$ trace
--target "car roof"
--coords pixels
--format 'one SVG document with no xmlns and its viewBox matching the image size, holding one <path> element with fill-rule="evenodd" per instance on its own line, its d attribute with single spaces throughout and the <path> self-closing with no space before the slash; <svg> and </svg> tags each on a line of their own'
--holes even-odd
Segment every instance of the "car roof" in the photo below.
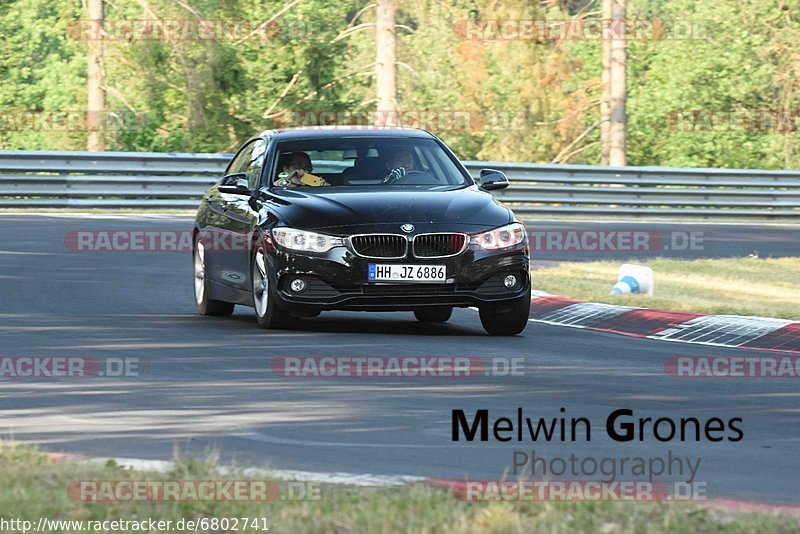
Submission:
<svg viewBox="0 0 800 534">
<path fill-rule="evenodd" d="M 434 138 L 434 136 L 425 130 L 414 128 L 375 126 L 313 126 L 307 127 L 266 130 L 258 137 L 273 137 L 277 140 L 308 139 L 328 139 L 340 137 L 378 137 Z"/>
</svg>

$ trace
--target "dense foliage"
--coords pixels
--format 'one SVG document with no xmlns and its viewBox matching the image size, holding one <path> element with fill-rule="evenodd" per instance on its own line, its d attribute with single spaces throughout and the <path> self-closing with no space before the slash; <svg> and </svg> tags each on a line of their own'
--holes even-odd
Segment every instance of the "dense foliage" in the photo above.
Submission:
<svg viewBox="0 0 800 534">
<path fill-rule="evenodd" d="M 112 37 L 104 45 L 108 113 L 106 150 L 223 152 L 232 150 L 244 138 L 267 127 L 313 123 L 322 111 L 367 112 L 375 108 L 374 3 L 362 0 L 106 0 L 106 22 L 112 24 Z M 770 168 L 796 168 L 800 160 L 795 122 L 800 104 L 800 0 L 629 0 L 628 19 L 666 22 L 667 31 L 628 41 L 628 164 L 647 165 Z M 600 2 L 589 0 L 400 0 L 397 21 L 398 49 L 398 99 L 401 111 L 433 113 L 436 119 L 426 124 L 466 159 L 503 160 L 599 164 L 599 120 L 601 41 L 594 39 L 483 39 L 464 36 L 465 20 L 592 20 L 600 17 Z M 4 0 L 0 5 L 0 80 L 0 149 L 83 149 L 86 145 L 86 129 L 48 127 L 19 121 L 22 112 L 47 113 L 86 110 L 87 39 L 76 28 L 88 17 L 80 0 Z M 124 20 L 195 23 L 204 20 L 237 24 L 237 31 L 212 39 L 187 36 L 176 39 L 121 38 L 114 24 Z M 246 29 L 274 17 L 273 30 L 249 35 Z M 694 28 L 688 38 L 675 38 L 676 20 Z M 466 113 L 470 120 L 449 126 L 446 118 L 454 113 Z M 763 117 L 771 113 L 789 120 L 776 126 Z"/>
</svg>

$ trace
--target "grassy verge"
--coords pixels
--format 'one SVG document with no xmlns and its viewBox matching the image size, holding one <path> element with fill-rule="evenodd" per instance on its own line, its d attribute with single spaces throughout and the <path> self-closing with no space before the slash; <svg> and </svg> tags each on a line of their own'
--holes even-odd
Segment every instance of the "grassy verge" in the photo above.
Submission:
<svg viewBox="0 0 800 534">
<path fill-rule="evenodd" d="M 717 314 L 751 315 L 800 320 L 800 258 L 758 259 L 738 258 L 734 259 L 692 260 L 656 259 L 639 263 L 651 267 L 655 274 L 655 295 L 651 297 L 640 295 L 610 296 L 609 292 L 615 281 L 620 262 L 605 262 L 565 263 L 533 272 L 534 288 L 565 297 L 589 301 L 691 312 Z"/>
<path fill-rule="evenodd" d="M 94 465 L 69 461 L 57 461 L 29 449 L 0 444 L 0 514 L 0 518 L 31 520 L 35 525 L 40 517 L 67 520 L 172 520 L 204 518 L 266 517 L 271 532 L 375 533 L 406 532 L 673 532 L 796 532 L 800 525 L 797 518 L 756 514 L 731 514 L 706 509 L 695 505 L 627 503 L 469 503 L 456 500 L 450 492 L 421 485 L 379 489 L 336 486 L 321 486 L 318 499 L 278 500 L 268 503 L 233 502 L 119 503 L 83 502 L 69 498 L 66 488 L 73 480 L 201 480 L 242 479 L 242 473 L 227 472 L 223 475 L 209 462 L 178 462 L 171 473 L 161 474 L 128 471 L 113 465 Z M 73 532 L 51 528 L 50 532 Z M 228 532 L 222 528 L 212 532 Z"/>
</svg>

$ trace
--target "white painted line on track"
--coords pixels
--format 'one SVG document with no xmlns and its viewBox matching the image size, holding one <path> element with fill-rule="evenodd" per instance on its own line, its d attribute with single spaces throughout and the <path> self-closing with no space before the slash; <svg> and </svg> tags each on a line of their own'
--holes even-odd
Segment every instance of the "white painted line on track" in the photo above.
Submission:
<svg viewBox="0 0 800 534">
<path fill-rule="evenodd" d="M 377 448 L 381 449 L 392 448 L 399 448 L 403 449 L 416 448 L 424 449 L 443 448 L 448 448 L 452 446 L 445 444 L 408 444 L 396 443 L 330 442 L 315 440 L 305 440 L 281 438 L 257 432 L 233 432 L 225 435 L 234 438 L 248 439 L 264 443 L 283 445 L 308 446 L 318 446 L 352 448 L 354 447 L 367 448 Z M 497 445 L 488 444 L 484 447 L 496 447 L 501 448 L 505 446 L 501 444 Z"/>
<path fill-rule="evenodd" d="M 249 467 L 237 470 L 224 467 L 218 469 L 221 474 L 228 474 L 239 472 L 248 477 L 264 477 L 290 481 L 316 482 L 334 484 L 343 484 L 357 486 L 399 486 L 411 483 L 425 481 L 426 477 L 408 475 L 380 474 L 336 472 L 319 472 L 296 470 L 269 469 Z M 93 458 L 85 460 L 81 463 L 103 465 L 111 461 L 125 469 L 161 473 L 167 473 L 174 469 L 175 463 L 171 461 L 138 459 L 134 458 Z"/>
<path fill-rule="evenodd" d="M 117 219 L 122 220 L 161 220 L 184 219 L 192 220 L 196 217 L 191 214 L 169 214 L 147 213 L 98 213 L 76 212 L 61 213 L 57 212 L 0 212 L 0 217 L 12 217 L 21 216 L 30 217 L 53 218 L 80 219 L 103 220 Z"/>
</svg>

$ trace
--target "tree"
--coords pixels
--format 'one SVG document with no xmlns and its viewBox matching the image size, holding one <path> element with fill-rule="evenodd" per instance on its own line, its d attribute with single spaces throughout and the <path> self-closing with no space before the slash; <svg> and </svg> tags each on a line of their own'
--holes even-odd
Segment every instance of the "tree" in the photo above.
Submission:
<svg viewBox="0 0 800 534">
<path fill-rule="evenodd" d="M 377 99 L 377 111 L 382 115 L 386 125 L 396 125 L 397 99 L 396 58 L 396 35 L 395 30 L 396 8 L 396 0 L 378 0 L 377 5 L 376 30 L 376 77 Z"/>
<path fill-rule="evenodd" d="M 610 32 L 604 32 L 602 51 L 602 73 L 601 77 L 602 91 L 600 106 L 601 157 L 601 165 L 609 165 L 610 137 L 610 103 L 611 51 Z M 612 0 L 603 0 L 601 18 L 603 26 L 609 25 L 611 20 L 612 4 Z"/>
<path fill-rule="evenodd" d="M 626 109 L 627 89 L 626 66 L 627 61 L 626 48 L 626 31 L 625 27 L 627 12 L 626 0 L 604 0 L 611 4 L 610 11 L 611 18 L 609 35 L 605 41 L 610 54 L 609 82 L 607 90 L 607 99 L 609 103 L 609 125 L 607 129 L 608 139 L 608 164 L 612 166 L 626 166 L 626 136 L 627 120 Z"/>
<path fill-rule="evenodd" d="M 105 147 L 105 132 L 106 98 L 104 64 L 104 48 L 102 31 L 104 20 L 104 0 L 88 0 L 87 5 L 88 18 L 95 25 L 96 31 L 94 38 L 89 40 L 87 50 L 88 65 L 87 80 L 88 97 L 87 102 L 87 123 L 89 130 L 87 141 L 87 151 L 103 151 Z"/>
</svg>

